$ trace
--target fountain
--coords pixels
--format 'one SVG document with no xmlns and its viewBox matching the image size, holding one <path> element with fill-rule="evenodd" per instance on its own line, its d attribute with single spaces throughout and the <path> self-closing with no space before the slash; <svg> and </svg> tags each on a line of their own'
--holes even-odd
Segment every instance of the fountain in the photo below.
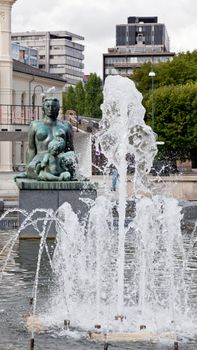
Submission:
<svg viewBox="0 0 197 350">
<path fill-rule="evenodd" d="M 96 142 L 108 160 L 107 168 L 113 165 L 119 172 L 119 181 L 117 194 L 109 191 L 95 199 L 80 198 L 90 209 L 82 222 L 67 201 L 56 210 L 38 209 L 30 214 L 22 212 L 25 217 L 22 229 L 31 224 L 38 230 L 41 238 L 35 280 L 31 299 L 32 312 L 27 322 L 31 335 L 33 349 L 35 331 L 57 332 L 60 336 L 78 337 L 79 333 L 83 336 L 88 334 L 90 339 L 104 342 L 104 349 L 108 349 L 108 342 L 158 342 L 162 340 L 174 345 L 174 349 L 178 349 L 178 341 L 182 337 L 195 334 L 196 311 L 194 306 L 197 301 L 191 285 L 196 283 L 195 271 L 196 265 L 193 257 L 195 246 L 196 225 L 190 239 L 182 234 L 181 227 L 182 213 L 178 201 L 170 197 L 165 197 L 152 186 L 149 175 L 153 160 L 157 152 L 156 136 L 143 120 L 145 111 L 142 105 L 142 97 L 131 80 L 117 76 L 106 78 L 104 90 L 103 116 Z M 42 253 L 46 251 L 52 271 L 52 285 L 48 298 L 37 308 L 39 277 Z M 135 171 L 133 178 L 133 191 L 130 199 L 127 194 L 127 154 L 133 155 Z M 47 243 L 47 238 L 52 222 L 55 222 L 57 232 L 56 243 L 52 258 Z M 36 224 L 38 210 L 42 215 L 42 227 Z M 132 205 L 132 215 L 128 215 L 128 205 Z M 9 243 L 10 253 L 14 243 Z"/>
</svg>

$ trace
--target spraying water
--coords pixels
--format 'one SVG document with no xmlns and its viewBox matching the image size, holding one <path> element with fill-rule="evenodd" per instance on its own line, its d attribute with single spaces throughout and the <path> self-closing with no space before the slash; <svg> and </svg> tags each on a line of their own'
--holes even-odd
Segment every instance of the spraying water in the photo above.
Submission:
<svg viewBox="0 0 197 350">
<path fill-rule="evenodd" d="M 118 314 L 124 314 L 124 267 L 125 263 L 124 259 L 125 255 L 125 220 L 127 193 L 127 155 L 133 155 L 135 163 L 134 188 L 135 195 L 141 191 L 148 190 L 145 186 L 145 178 L 151 168 L 154 157 L 157 151 L 154 135 L 149 127 L 145 125 L 144 120 L 145 109 L 142 105 L 142 96 L 136 89 L 134 84 L 131 80 L 123 78 L 119 76 L 112 76 L 107 78 L 104 89 L 104 102 L 102 107 L 103 115 L 101 123 L 101 130 L 97 138 L 103 152 L 108 160 L 108 164 L 113 164 L 119 172 L 119 189 L 118 212 L 119 216 L 118 245 L 118 259 L 117 263 L 118 269 L 118 301 L 117 310 Z"/>
<path fill-rule="evenodd" d="M 114 225 L 113 202 L 109 196 L 98 197 L 94 203 L 90 203 L 89 220 L 82 226 L 68 204 L 64 204 L 59 210 L 58 219 L 62 223 L 58 230 L 57 245 L 53 260 L 53 267 L 57 282 L 56 287 L 59 291 L 50 301 L 52 316 L 46 321 L 57 323 L 63 318 L 69 318 L 72 324 L 83 329 L 93 329 L 95 324 L 100 324 L 103 329 L 124 330 L 131 332 L 139 330 L 141 324 L 145 324 L 150 331 L 171 330 L 176 331 L 181 318 L 186 317 L 188 310 L 187 294 L 184 277 L 185 265 L 185 254 L 180 226 L 181 217 L 180 208 L 176 200 L 171 198 L 166 198 L 159 194 L 153 196 L 148 176 L 157 150 L 155 133 L 144 123 L 144 115 L 145 111 L 142 105 L 142 97 L 131 80 L 117 76 L 106 78 L 104 90 L 104 102 L 102 106 L 103 115 L 96 141 L 107 159 L 107 166 L 113 165 L 118 170 L 119 176 L 118 207 L 118 226 Z M 134 219 L 126 225 L 127 187 L 127 155 L 133 155 L 135 170 L 133 178 L 133 199 L 135 203 L 135 212 Z"/>
</svg>

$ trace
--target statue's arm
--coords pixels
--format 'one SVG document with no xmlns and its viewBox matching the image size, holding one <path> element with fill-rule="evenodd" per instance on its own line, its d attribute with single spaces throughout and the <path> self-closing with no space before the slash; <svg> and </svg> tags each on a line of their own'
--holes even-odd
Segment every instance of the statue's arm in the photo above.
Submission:
<svg viewBox="0 0 197 350">
<path fill-rule="evenodd" d="M 43 168 L 47 165 L 49 164 L 49 155 L 50 154 L 46 153 L 43 158 L 41 163 L 41 167 Z"/>
<path fill-rule="evenodd" d="M 28 145 L 26 155 L 26 163 L 29 164 L 37 153 L 36 145 L 35 140 L 35 129 L 33 124 L 31 124 L 29 129 L 28 138 Z"/>
</svg>

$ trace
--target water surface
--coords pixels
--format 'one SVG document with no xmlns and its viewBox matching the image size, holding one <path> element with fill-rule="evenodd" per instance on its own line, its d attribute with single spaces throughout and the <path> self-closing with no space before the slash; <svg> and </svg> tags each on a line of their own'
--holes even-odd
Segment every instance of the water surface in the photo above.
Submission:
<svg viewBox="0 0 197 350">
<path fill-rule="evenodd" d="M 17 241 L 12 253 L 2 281 L 0 285 L 0 350 L 16 350 L 29 349 L 31 336 L 26 327 L 25 317 L 30 310 L 29 300 L 31 296 L 36 266 L 39 241 L 37 240 Z M 104 349 L 104 343 L 96 343 L 87 339 L 84 332 L 80 338 L 78 331 L 73 333 L 72 337 L 68 337 L 62 324 L 62 329 L 52 329 L 35 335 L 35 350 L 90 350 Z M 51 283 L 51 278 L 50 267 L 45 252 L 42 259 L 41 270 L 39 279 L 38 302 L 38 311 L 46 301 L 49 294 Z M 123 343 L 109 344 L 108 349 L 131 350 L 169 350 L 173 349 L 173 344 L 146 342 L 143 343 L 137 342 L 131 343 Z M 182 339 L 179 339 L 179 350 L 196 350 L 197 346 L 197 337 L 184 336 Z M 2 232 L 0 234 L 0 251 L 14 232 Z M 50 254 L 52 255 L 54 247 L 54 242 L 49 240 Z M 1 256 L 0 263 L 2 267 L 5 256 Z M 193 293 L 196 289 L 196 283 L 193 286 Z M 193 268 L 193 272 L 197 270 Z"/>
</svg>

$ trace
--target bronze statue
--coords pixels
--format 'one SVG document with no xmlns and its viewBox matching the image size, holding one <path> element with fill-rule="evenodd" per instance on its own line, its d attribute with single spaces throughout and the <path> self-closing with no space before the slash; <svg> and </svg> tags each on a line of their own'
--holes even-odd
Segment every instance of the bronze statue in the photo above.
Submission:
<svg viewBox="0 0 197 350">
<path fill-rule="evenodd" d="M 27 163 L 26 166 L 26 177 L 32 179 L 44 181 L 61 181 L 76 180 L 76 169 L 77 161 L 73 145 L 73 133 L 71 124 L 69 122 L 63 121 L 57 119 L 60 107 L 59 102 L 57 98 L 45 98 L 43 102 L 43 118 L 40 120 L 36 120 L 31 123 L 28 136 Z"/>
</svg>

